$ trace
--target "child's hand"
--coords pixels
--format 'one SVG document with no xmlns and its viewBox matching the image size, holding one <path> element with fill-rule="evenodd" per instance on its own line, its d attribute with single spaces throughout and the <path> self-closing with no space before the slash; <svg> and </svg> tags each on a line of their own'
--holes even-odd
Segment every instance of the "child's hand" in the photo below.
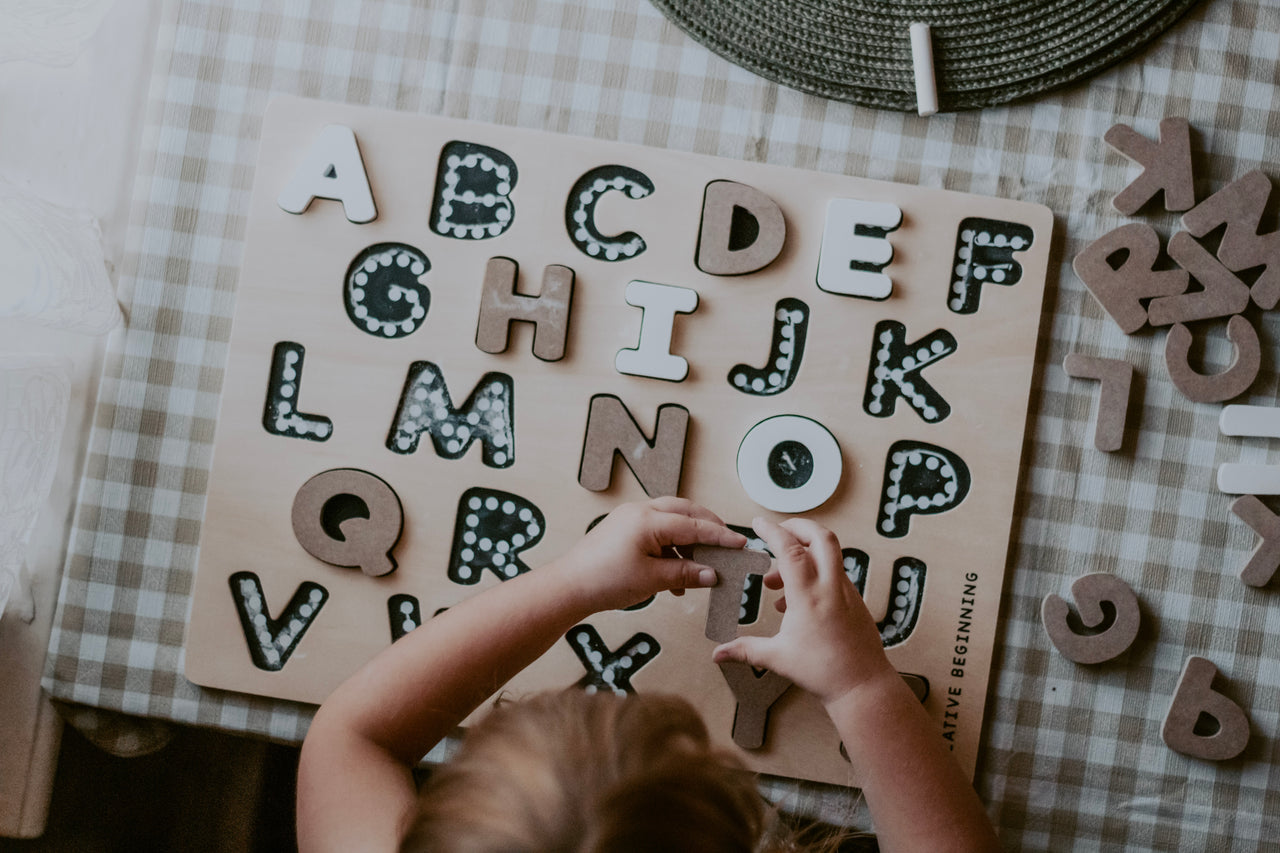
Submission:
<svg viewBox="0 0 1280 853">
<path fill-rule="evenodd" d="M 791 519 L 780 525 L 758 518 L 752 525 L 777 558 L 776 569 L 786 596 L 779 604 L 784 614 L 779 632 L 773 637 L 741 637 L 718 647 L 712 656 L 716 662 L 737 661 L 778 672 L 829 705 L 858 687 L 886 676 L 899 678 L 885 656 L 877 627 L 852 582 L 843 571 L 842 553 L 836 537 L 829 530 L 807 519 Z M 765 580 L 772 589 L 779 586 L 773 572 Z"/>
<path fill-rule="evenodd" d="M 662 497 L 645 502 L 624 504 L 615 509 L 560 560 L 594 612 L 635 605 L 659 591 L 670 590 L 680 595 L 685 588 L 708 587 L 716 584 L 716 574 L 711 568 L 672 554 L 671 549 L 698 544 L 742 548 L 747 538 L 731 530 L 712 512 L 688 500 L 674 497 Z"/>
</svg>

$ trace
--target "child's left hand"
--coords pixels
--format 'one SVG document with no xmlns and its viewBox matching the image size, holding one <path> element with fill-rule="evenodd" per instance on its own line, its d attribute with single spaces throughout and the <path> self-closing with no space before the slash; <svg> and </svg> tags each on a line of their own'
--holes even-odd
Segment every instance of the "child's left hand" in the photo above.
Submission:
<svg viewBox="0 0 1280 853">
<path fill-rule="evenodd" d="M 714 570 L 684 557 L 668 556 L 670 549 L 698 544 L 737 548 L 746 545 L 746 537 L 731 530 L 710 510 L 683 498 L 661 497 L 645 502 L 624 504 L 615 509 L 558 561 L 584 598 L 584 602 L 595 612 L 632 606 L 660 591 L 670 590 L 679 595 L 686 588 L 711 587 L 717 582 Z"/>
</svg>

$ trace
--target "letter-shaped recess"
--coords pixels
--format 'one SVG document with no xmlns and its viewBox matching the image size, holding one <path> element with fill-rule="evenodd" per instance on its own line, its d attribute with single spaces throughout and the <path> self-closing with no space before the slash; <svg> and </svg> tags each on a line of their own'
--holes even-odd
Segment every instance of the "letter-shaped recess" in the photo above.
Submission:
<svg viewBox="0 0 1280 853">
<path fill-rule="evenodd" d="M 1255 382 L 1261 366 L 1261 346 L 1257 331 L 1243 315 L 1234 315 L 1228 323 L 1225 337 L 1235 345 L 1235 357 L 1228 368 L 1216 374 L 1204 375 L 1193 370 L 1189 363 L 1189 354 L 1192 342 L 1192 333 L 1186 326 L 1179 324 L 1173 326 L 1166 337 L 1164 353 L 1166 366 L 1171 380 L 1176 388 L 1191 401 L 1205 403 L 1222 402 L 1243 394 Z"/>
<path fill-rule="evenodd" d="M 647 633 L 639 632 L 630 637 L 617 651 L 610 651 L 594 626 L 585 623 L 574 627 L 564 637 L 587 672 L 577 683 L 578 687 L 591 695 L 600 691 L 609 691 L 619 696 L 636 693 L 630 681 L 639 670 L 657 656 L 662 648 L 657 640 Z"/>
<path fill-rule="evenodd" d="M 600 394 L 591 397 L 578 478 L 580 484 L 590 491 L 605 491 L 612 485 L 615 453 L 627 464 L 648 496 L 655 497 L 678 494 L 690 417 L 688 410 L 676 404 L 664 404 L 658 408 L 653 441 L 647 439 L 627 407 L 617 396 Z"/>
<path fill-rule="evenodd" d="M 1127 650 L 1135 640 L 1141 624 L 1141 614 L 1138 599 L 1130 586 L 1118 577 L 1107 573 L 1093 573 L 1079 577 L 1072 583 L 1071 592 L 1077 606 L 1082 631 L 1073 626 L 1068 601 L 1055 594 L 1046 595 L 1041 605 L 1041 621 L 1050 641 L 1064 657 L 1078 664 L 1095 664 L 1114 659 Z"/>
<path fill-rule="evenodd" d="M 1142 328 L 1148 321 L 1147 311 L 1140 299 L 1182 294 L 1188 288 L 1189 274 L 1183 269 L 1157 270 L 1153 269 L 1161 253 L 1160 238 L 1152 227 L 1144 223 L 1132 223 L 1114 229 L 1093 242 L 1073 259 L 1073 269 L 1101 306 L 1127 335 Z M 1117 257 L 1122 258 L 1113 264 L 1112 260 Z"/>
<path fill-rule="evenodd" d="M 606 236 L 599 231 L 595 223 L 595 208 L 601 197 L 609 191 L 623 192 L 632 200 L 642 199 L 654 192 L 655 186 L 648 177 L 637 170 L 621 165 L 605 165 L 590 170 L 580 177 L 570 191 L 566 202 L 565 217 L 566 227 L 572 243 L 587 256 L 599 260 L 612 262 L 634 258 L 645 251 L 646 243 L 638 233 L 628 231 L 612 236 Z"/>
<path fill-rule="evenodd" d="M 464 585 L 476 585 L 485 569 L 491 571 L 501 580 L 508 580 L 529 570 L 529 566 L 519 558 L 519 554 L 537 544 L 545 533 L 545 519 L 541 511 L 531 502 L 515 494 L 473 486 L 460 497 L 457 511 L 448 574 L 451 581 Z"/>
<path fill-rule="evenodd" d="M 514 463 L 514 385 L 509 375 L 494 372 L 486 373 L 477 384 L 461 408 L 454 409 L 441 369 L 431 361 L 415 361 L 410 366 L 399 405 L 386 444 L 389 450 L 402 454 L 414 453 L 423 432 L 429 434 L 437 454 L 447 459 L 457 459 L 463 456 L 474 440 L 482 443 L 482 460 L 487 467 L 508 468 Z"/>
<path fill-rule="evenodd" d="M 263 416 L 263 426 L 270 434 L 325 442 L 332 434 L 332 421 L 327 417 L 301 412 L 299 404 L 305 348 L 300 344 L 288 341 L 281 341 L 276 344 L 273 351 Z"/>
<path fill-rule="evenodd" d="M 419 250 L 405 243 L 375 243 L 359 253 L 348 268 L 344 285 L 344 303 L 348 317 L 356 327 L 375 337 L 398 338 L 406 336 L 417 330 L 423 323 L 430 305 L 430 291 L 423 281 L 431 267 L 429 259 Z"/>
<path fill-rule="evenodd" d="M 1168 255 L 1202 285 L 1204 289 L 1171 296 L 1166 296 L 1153 299 L 1148 306 L 1148 318 L 1151 325 L 1158 326 L 1231 316 L 1243 312 L 1250 302 L 1250 288 L 1243 281 L 1227 269 L 1186 231 L 1178 231 L 1168 242 Z"/>
<path fill-rule="evenodd" d="M 764 268 L 774 261 L 783 248 L 786 237 L 786 225 L 781 209 L 768 195 L 748 185 L 726 180 L 717 180 L 706 184 L 695 264 L 704 273 L 723 276 L 748 274 Z"/>
<path fill-rule="evenodd" d="M 687 377 L 689 369 L 687 360 L 670 352 L 675 317 L 676 313 L 692 313 L 698 306 L 699 299 L 696 291 L 686 288 L 643 281 L 633 280 L 627 284 L 625 297 L 627 304 L 642 309 L 640 336 L 637 348 L 625 348 L 618 351 L 615 358 L 615 368 L 620 373 L 679 382 Z"/>
<path fill-rule="evenodd" d="M 1085 356 L 1079 353 L 1069 353 L 1064 360 L 1063 369 L 1070 377 L 1098 380 L 1100 384 L 1094 439 L 1096 449 L 1106 452 L 1118 451 L 1122 446 L 1134 370 L 1132 364 L 1124 360 Z"/>
<path fill-rule="evenodd" d="M 898 538 L 907 535 L 909 520 L 912 515 L 935 514 L 950 510 L 963 501 L 969 490 L 971 481 L 970 472 L 963 459 L 952 451 L 922 442 L 901 439 L 891 446 L 886 461 L 877 529 L 885 537 Z"/>
<path fill-rule="evenodd" d="M 897 321 L 887 320 L 876 323 L 863 403 L 865 413 L 878 417 L 888 417 L 894 413 L 898 398 L 905 399 L 926 422 L 934 423 L 945 419 L 950 413 L 950 404 L 920 375 L 924 368 L 954 353 L 957 346 L 954 336 L 946 329 L 939 329 L 911 343 L 906 342 L 906 327 Z"/>
<path fill-rule="evenodd" d="M 1218 674 L 1218 668 L 1208 659 L 1194 655 L 1188 657 L 1163 724 L 1162 735 L 1164 742 L 1173 750 L 1202 760 L 1215 761 L 1234 758 L 1244 751 L 1250 736 L 1250 724 L 1244 711 L 1237 703 L 1214 689 L 1212 685 Z M 1206 726 L 1203 717 L 1211 718 L 1212 722 Z"/>
<path fill-rule="evenodd" d="M 339 125 L 327 125 L 318 132 L 306 154 L 277 198 L 278 207 L 290 213 L 303 214 L 315 198 L 340 201 L 343 205 L 345 216 L 351 222 L 359 224 L 373 221 L 377 215 L 373 197 L 355 135 L 350 128 Z"/>
<path fill-rule="evenodd" d="M 792 385 L 798 373 L 803 357 L 809 319 L 809 307 L 803 301 L 789 297 L 778 301 L 775 306 L 772 339 L 768 358 L 763 368 L 757 368 L 744 364 L 739 364 L 729 371 L 728 379 L 731 385 L 744 393 L 761 396 L 768 396 L 780 393 Z"/>
<path fill-rule="evenodd" d="M 757 670 L 748 664 L 732 661 L 719 664 L 722 675 L 733 693 L 736 702 L 732 733 L 733 740 L 740 748 L 754 750 L 763 746 L 767 729 L 770 709 L 793 683 L 789 679 L 768 670 Z"/>
<path fill-rule="evenodd" d="M 962 314 L 972 314 L 977 312 L 983 285 L 991 283 L 1004 286 L 1012 286 L 1021 280 L 1023 269 L 1020 263 L 1014 259 L 1014 253 L 1028 250 L 1034 241 L 1034 233 L 1030 227 L 1022 224 L 982 218 L 964 218 L 959 225 L 954 256 L 948 306 L 951 311 Z"/>
<path fill-rule="evenodd" d="M 890 648 L 901 644 L 911 637 L 918 623 L 923 601 L 927 571 L 926 563 L 909 555 L 895 559 L 892 585 L 884 619 L 878 621 L 877 626 L 884 648 Z M 869 555 L 857 548 L 844 548 L 842 552 L 845 571 L 861 596 L 865 597 L 866 580 L 869 569 Z"/>
<path fill-rule="evenodd" d="M 516 164 L 508 155 L 498 149 L 463 141 L 451 141 L 443 147 L 439 162 L 431 215 L 431 228 L 438 234 L 455 239 L 476 240 L 492 238 L 502 234 L 510 227 L 514 219 L 514 205 L 510 197 L 518 177 Z"/>
<path fill-rule="evenodd" d="M 423 624 L 418 599 L 414 596 L 406 594 L 397 594 L 390 597 L 387 602 L 390 632 L 393 643 Z"/>
<path fill-rule="evenodd" d="M 517 293 L 518 265 L 513 259 L 495 256 L 487 262 L 482 289 L 476 335 L 476 347 L 482 351 L 495 354 L 507 351 L 510 327 L 513 322 L 533 323 L 535 330 L 532 351 L 542 361 L 559 361 L 565 354 L 574 284 L 574 270 L 560 265 L 549 265 L 544 268 L 540 295 L 532 296 Z"/>
<path fill-rule="evenodd" d="M 888 233 L 899 228 L 902 222 L 902 210 L 894 204 L 850 199 L 831 199 L 828 205 L 817 271 L 816 281 L 818 288 L 831 293 L 878 300 L 887 299 L 892 291 L 892 281 L 883 271 L 893 260 L 893 248 L 887 237 Z"/>
<path fill-rule="evenodd" d="M 258 576 L 251 572 L 243 571 L 230 575 L 229 580 L 233 601 L 238 614 L 252 661 L 256 668 L 273 672 L 281 670 L 328 599 L 328 591 L 322 586 L 310 581 L 302 582 L 276 619 L 270 617 L 261 582 Z"/>
<path fill-rule="evenodd" d="M 707 617 L 705 625 L 705 637 L 719 643 L 727 642 L 737 637 L 737 627 L 739 623 L 744 589 L 747 578 L 751 576 L 761 577 L 768 572 L 772 560 L 768 553 L 744 549 L 734 549 L 699 545 L 692 548 L 691 559 L 716 570 L 718 583 L 710 589 Z"/>
<path fill-rule="evenodd" d="M 792 513 L 804 512 L 819 506 L 832 496 L 839 485 L 843 469 L 843 459 L 838 442 L 823 425 L 811 419 L 796 415 L 779 415 L 761 421 L 749 430 L 739 446 L 736 462 L 738 478 L 748 496 L 759 505 L 777 512 Z"/>
<path fill-rule="evenodd" d="M 1104 141 L 1117 152 L 1143 167 L 1142 173 L 1113 198 L 1112 205 L 1120 213 L 1131 217 L 1158 193 L 1163 192 L 1165 209 L 1169 211 L 1185 211 L 1193 207 L 1195 202 L 1189 123 L 1185 118 L 1170 117 L 1162 120 L 1159 126 L 1159 142 L 1154 142 L 1139 134 L 1132 128 L 1123 124 L 1113 125 L 1104 136 Z"/>
<path fill-rule="evenodd" d="M 1238 498 L 1231 506 L 1232 512 L 1262 538 L 1239 575 L 1245 584 L 1255 587 L 1264 587 L 1270 583 L 1280 569 L 1280 517 L 1273 512 L 1255 495 L 1248 495 Z"/>
<path fill-rule="evenodd" d="M 1259 227 L 1272 189 L 1270 178 L 1260 171 L 1254 169 L 1220 190 L 1183 215 L 1182 224 L 1194 237 L 1203 237 L 1224 223 L 1226 229 L 1217 251 L 1217 257 L 1227 269 L 1237 272 L 1260 266 L 1266 267 L 1250 288 L 1253 301 L 1264 310 L 1270 310 L 1280 303 L 1280 230 L 1259 235 Z"/>
<path fill-rule="evenodd" d="M 314 476 L 300 487 L 294 498 L 291 515 L 293 531 L 300 545 L 311 555 L 324 562 L 343 567 L 359 567 L 364 574 L 375 577 L 393 572 L 397 565 L 391 553 L 400 537 L 403 527 L 403 510 L 398 496 L 389 484 L 369 472 L 352 468 L 330 469 Z"/>
</svg>

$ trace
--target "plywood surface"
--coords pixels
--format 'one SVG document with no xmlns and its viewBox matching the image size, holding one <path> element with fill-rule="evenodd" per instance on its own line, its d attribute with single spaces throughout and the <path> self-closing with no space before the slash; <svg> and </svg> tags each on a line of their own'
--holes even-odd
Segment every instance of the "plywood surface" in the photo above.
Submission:
<svg viewBox="0 0 1280 853">
<path fill-rule="evenodd" d="M 187 675 L 202 685 L 315 703 L 388 642 L 414 599 L 420 619 L 500 581 L 498 571 L 451 572 L 455 528 L 463 533 L 473 488 L 502 492 L 516 509 L 532 504 L 543 520 L 518 558 L 533 567 L 572 546 L 592 521 L 620 502 L 646 497 L 638 480 L 619 462 L 607 491 L 588 491 L 578 481 L 588 410 L 596 394 L 618 397 L 651 439 L 660 405 L 685 407 L 690 417 L 679 491 L 739 526 L 769 512 L 750 499 L 737 474 L 738 447 L 754 425 L 776 416 L 798 416 L 819 423 L 838 443 L 841 471 L 833 495 L 805 514 L 835 530 L 844 546 L 866 554 L 865 596 L 874 616 L 886 619 L 890 660 L 929 683 L 926 706 L 966 769 L 975 766 L 1002 584 L 1052 228 L 1052 213 L 1037 205 L 453 120 L 288 98 L 274 101 L 265 120 L 219 421 L 187 647 Z M 735 703 L 704 636 L 708 593 L 662 596 L 643 609 L 598 615 L 587 622 L 609 654 L 632 648 L 641 633 L 657 641 L 627 671 L 630 689 L 679 692 L 698 705 L 716 736 L 730 745 Z M 290 521 L 295 494 L 310 477 L 333 468 L 363 469 L 391 485 L 404 509 L 403 529 L 392 553 L 398 568 L 379 577 L 319 561 L 300 546 Z M 514 458 L 499 462 L 477 441 L 455 460 L 438 455 L 425 433 L 412 454 L 387 448 L 412 364 L 433 364 L 457 409 L 491 372 L 511 378 Z M 520 292 L 536 295 L 548 265 L 573 269 L 574 286 L 564 358 L 552 362 L 534 357 L 532 326 L 516 323 L 505 353 L 489 354 L 475 345 L 486 264 L 496 256 L 516 261 Z M 497 149 L 518 165 L 509 228 L 485 240 L 455 239 L 432 230 L 441 149 L 457 140 Z M 704 189 L 715 180 L 743 183 L 774 200 L 785 218 L 785 241 L 777 258 L 757 273 L 709 275 L 697 263 Z M 349 317 L 343 287 L 349 266 L 368 246 L 403 243 L 430 261 L 421 281 L 430 296 L 419 328 L 400 337 L 374 336 Z M 889 232 L 891 293 L 884 299 L 859 298 L 819 287 L 816 278 L 832 199 L 900 209 L 901 225 Z M 763 747 L 745 755 L 762 772 L 853 785 L 834 730 L 817 703 L 791 689 L 772 708 Z M 284 211 L 276 201 L 326 124 L 354 131 L 378 213 L 371 223 L 351 222 L 339 201 L 315 199 L 301 215 Z M 970 472 L 967 491 L 944 512 L 911 516 L 905 536 L 884 536 L 881 514 L 894 445 L 905 440 L 944 449 Z M 566 226 L 566 203 L 581 175 L 604 164 L 636 169 L 654 186 L 644 197 L 604 191 L 593 214 L 599 234 L 637 233 L 646 248 L 614 263 L 580 252 Z M 619 373 L 616 354 L 639 346 L 658 309 L 627 304 L 633 280 L 695 290 L 696 309 L 674 315 L 669 351 L 689 363 L 683 382 Z M 800 300 L 808 307 L 805 348 L 791 383 L 775 394 L 746 394 L 731 378 L 740 365 L 766 365 L 780 299 Z M 869 412 L 878 352 L 922 341 L 928 363 L 917 375 L 947 403 L 928 419 L 902 397 L 887 418 Z M 274 434 L 263 427 L 268 388 L 282 341 L 304 348 L 295 409 L 329 421 L 323 438 Z M 282 667 L 256 660 L 236 600 L 255 583 L 272 630 L 290 629 L 279 617 L 292 600 L 299 636 Z M 508 685 L 515 692 L 569 686 L 588 672 L 567 640 Z M 739 626 L 742 632 L 771 634 L 779 619 L 766 592 L 756 620 Z M 1007 283 L 954 288 L 985 260 Z M 893 630 L 892 613 L 917 605 L 919 617 L 910 632 Z M 1018 236 L 1018 252 L 1003 251 L 992 240 Z M 888 363 L 910 373 L 913 367 L 895 352 Z"/>
</svg>

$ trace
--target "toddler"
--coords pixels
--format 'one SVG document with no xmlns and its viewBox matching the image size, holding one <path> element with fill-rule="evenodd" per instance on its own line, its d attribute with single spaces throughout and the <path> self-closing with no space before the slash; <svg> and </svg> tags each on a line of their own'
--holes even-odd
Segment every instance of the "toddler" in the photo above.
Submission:
<svg viewBox="0 0 1280 853">
<path fill-rule="evenodd" d="M 387 648 L 335 690 L 318 711 L 303 746 L 298 779 L 298 842 L 302 852 L 325 851 L 741 851 L 796 850 L 735 756 L 712 747 L 704 725 L 690 704 L 676 697 L 646 694 L 627 697 L 566 691 L 501 704 L 469 731 L 457 755 L 417 791 L 412 771 L 425 753 L 498 689 L 591 614 L 637 604 L 657 592 L 714 586 L 717 574 L 672 550 L 697 544 L 739 548 L 747 541 L 708 510 L 684 499 L 666 497 L 618 507 L 564 556 L 451 607 Z M 982 851 L 997 849 L 996 836 L 979 800 L 919 703 L 886 658 L 873 620 L 843 568 L 840 544 L 831 532 L 809 520 L 793 519 L 777 524 L 758 518 L 752 526 L 777 558 L 764 583 L 781 591 L 782 626 L 774 637 L 740 637 L 713 650 L 715 662 L 737 661 L 778 672 L 820 700 L 841 736 L 871 812 L 881 850 Z"/>
</svg>

